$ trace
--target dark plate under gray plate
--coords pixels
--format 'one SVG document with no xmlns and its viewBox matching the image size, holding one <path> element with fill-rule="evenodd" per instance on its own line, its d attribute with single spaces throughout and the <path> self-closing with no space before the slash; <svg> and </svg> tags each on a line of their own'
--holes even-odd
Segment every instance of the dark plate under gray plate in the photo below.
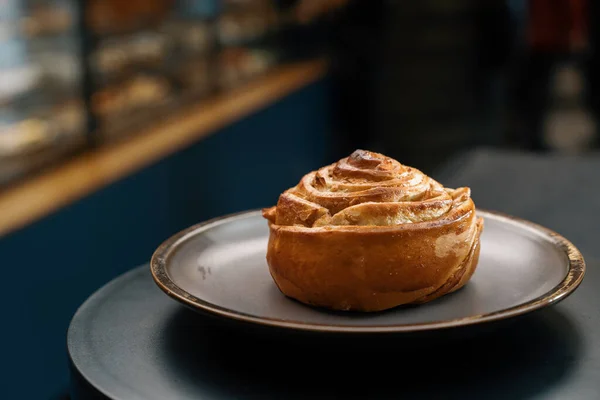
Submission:
<svg viewBox="0 0 600 400">
<path fill-rule="evenodd" d="M 577 288 L 583 278 L 585 266 L 581 253 L 565 238 L 545 228 L 524 220 L 485 211 L 477 211 L 485 220 L 485 228 L 482 235 L 480 262 L 472 280 L 460 291 L 424 305 L 413 307 L 401 307 L 383 312 L 370 314 L 348 313 L 334 313 L 306 306 L 283 296 L 274 283 L 269 273 L 265 258 L 268 236 L 268 225 L 257 210 L 213 220 L 190 228 L 172 237 L 159 247 L 152 258 L 151 266 L 153 277 L 160 288 L 172 297 L 195 309 L 228 318 L 277 327 L 316 331 L 341 332 L 408 332 L 452 327 L 497 320 L 520 315 L 555 303 L 564 298 Z"/>
</svg>

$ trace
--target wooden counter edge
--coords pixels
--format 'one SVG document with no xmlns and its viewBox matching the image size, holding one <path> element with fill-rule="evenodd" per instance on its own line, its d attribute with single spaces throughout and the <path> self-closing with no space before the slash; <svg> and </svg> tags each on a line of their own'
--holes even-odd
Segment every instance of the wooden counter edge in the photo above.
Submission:
<svg viewBox="0 0 600 400">
<path fill-rule="evenodd" d="M 114 182 L 188 146 L 228 125 L 269 105 L 291 93 L 316 81 L 324 76 L 327 70 L 327 60 L 313 60 L 279 67 L 256 80 L 223 94 L 186 108 L 161 123 L 136 134 L 127 140 L 85 153 L 55 168 L 28 179 L 0 193 L 0 237 L 19 229 Z"/>
</svg>

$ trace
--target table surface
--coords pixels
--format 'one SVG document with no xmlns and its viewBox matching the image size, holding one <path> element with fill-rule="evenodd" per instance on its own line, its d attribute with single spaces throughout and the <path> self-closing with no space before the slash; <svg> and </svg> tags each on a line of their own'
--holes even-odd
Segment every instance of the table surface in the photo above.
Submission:
<svg viewBox="0 0 600 400">
<path fill-rule="evenodd" d="M 152 281 L 148 266 L 143 266 L 124 275 L 105 286 L 84 303 L 74 318 L 69 331 L 68 346 L 73 364 L 73 398 L 96 398 L 101 393 L 112 399 L 283 398 L 377 398 L 598 399 L 600 394 L 600 271 L 597 222 L 600 209 L 600 158 L 543 157 L 487 151 L 476 151 L 450 165 L 437 177 L 447 186 L 471 186 L 477 207 L 502 211 L 546 225 L 571 239 L 583 252 L 589 267 L 584 282 L 574 294 L 557 305 L 506 323 L 497 324 L 489 329 L 471 328 L 427 336 L 395 336 L 375 339 L 291 335 L 276 331 L 257 331 L 246 325 L 224 325 L 219 321 L 193 312 L 165 296 Z"/>
</svg>

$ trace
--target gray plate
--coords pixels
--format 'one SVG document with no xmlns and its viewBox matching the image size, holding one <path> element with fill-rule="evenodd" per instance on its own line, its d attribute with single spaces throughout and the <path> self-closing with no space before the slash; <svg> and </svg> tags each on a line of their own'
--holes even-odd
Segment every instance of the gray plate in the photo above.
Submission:
<svg viewBox="0 0 600 400">
<path fill-rule="evenodd" d="M 514 317 L 558 302 L 574 291 L 584 278 L 585 264 L 579 251 L 565 238 L 543 227 L 524 220 L 485 211 L 477 211 L 485 220 L 479 265 L 472 279 L 463 289 L 427 304 L 413 307 L 404 307 L 373 314 L 330 312 L 306 306 L 284 296 L 276 287 L 269 273 L 265 258 L 268 238 L 268 225 L 257 210 L 208 221 L 182 231 L 169 239 L 158 248 L 152 258 L 151 267 L 153 278 L 160 288 L 170 296 L 197 310 L 232 319 L 283 328 L 329 332 L 411 332 L 468 325 Z"/>
</svg>

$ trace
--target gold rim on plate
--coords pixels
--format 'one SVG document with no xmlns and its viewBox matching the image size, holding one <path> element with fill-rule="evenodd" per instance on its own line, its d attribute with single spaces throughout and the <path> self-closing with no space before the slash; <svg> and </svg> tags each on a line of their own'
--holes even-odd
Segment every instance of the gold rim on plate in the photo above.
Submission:
<svg viewBox="0 0 600 400">
<path fill-rule="evenodd" d="M 571 242 L 559 234 L 545 227 L 523 219 L 497 212 L 477 209 L 477 213 L 483 217 L 490 216 L 513 225 L 517 224 L 541 233 L 568 258 L 568 272 L 562 281 L 552 289 L 541 296 L 518 305 L 494 312 L 441 321 L 409 324 L 357 326 L 295 322 L 279 319 L 255 316 L 219 306 L 201 299 L 182 289 L 171 279 L 167 271 L 167 264 L 170 256 L 177 246 L 202 228 L 206 229 L 215 224 L 260 215 L 260 210 L 254 210 L 222 216 L 190 227 L 174 235 L 161 244 L 153 254 L 150 264 L 152 276 L 155 282 L 167 295 L 184 304 L 198 310 L 234 320 L 266 326 L 306 331 L 340 333 L 403 333 L 434 330 L 472 325 L 502 320 L 518 316 L 555 304 L 569 296 L 582 282 L 585 272 L 585 262 L 581 253 Z"/>
</svg>

